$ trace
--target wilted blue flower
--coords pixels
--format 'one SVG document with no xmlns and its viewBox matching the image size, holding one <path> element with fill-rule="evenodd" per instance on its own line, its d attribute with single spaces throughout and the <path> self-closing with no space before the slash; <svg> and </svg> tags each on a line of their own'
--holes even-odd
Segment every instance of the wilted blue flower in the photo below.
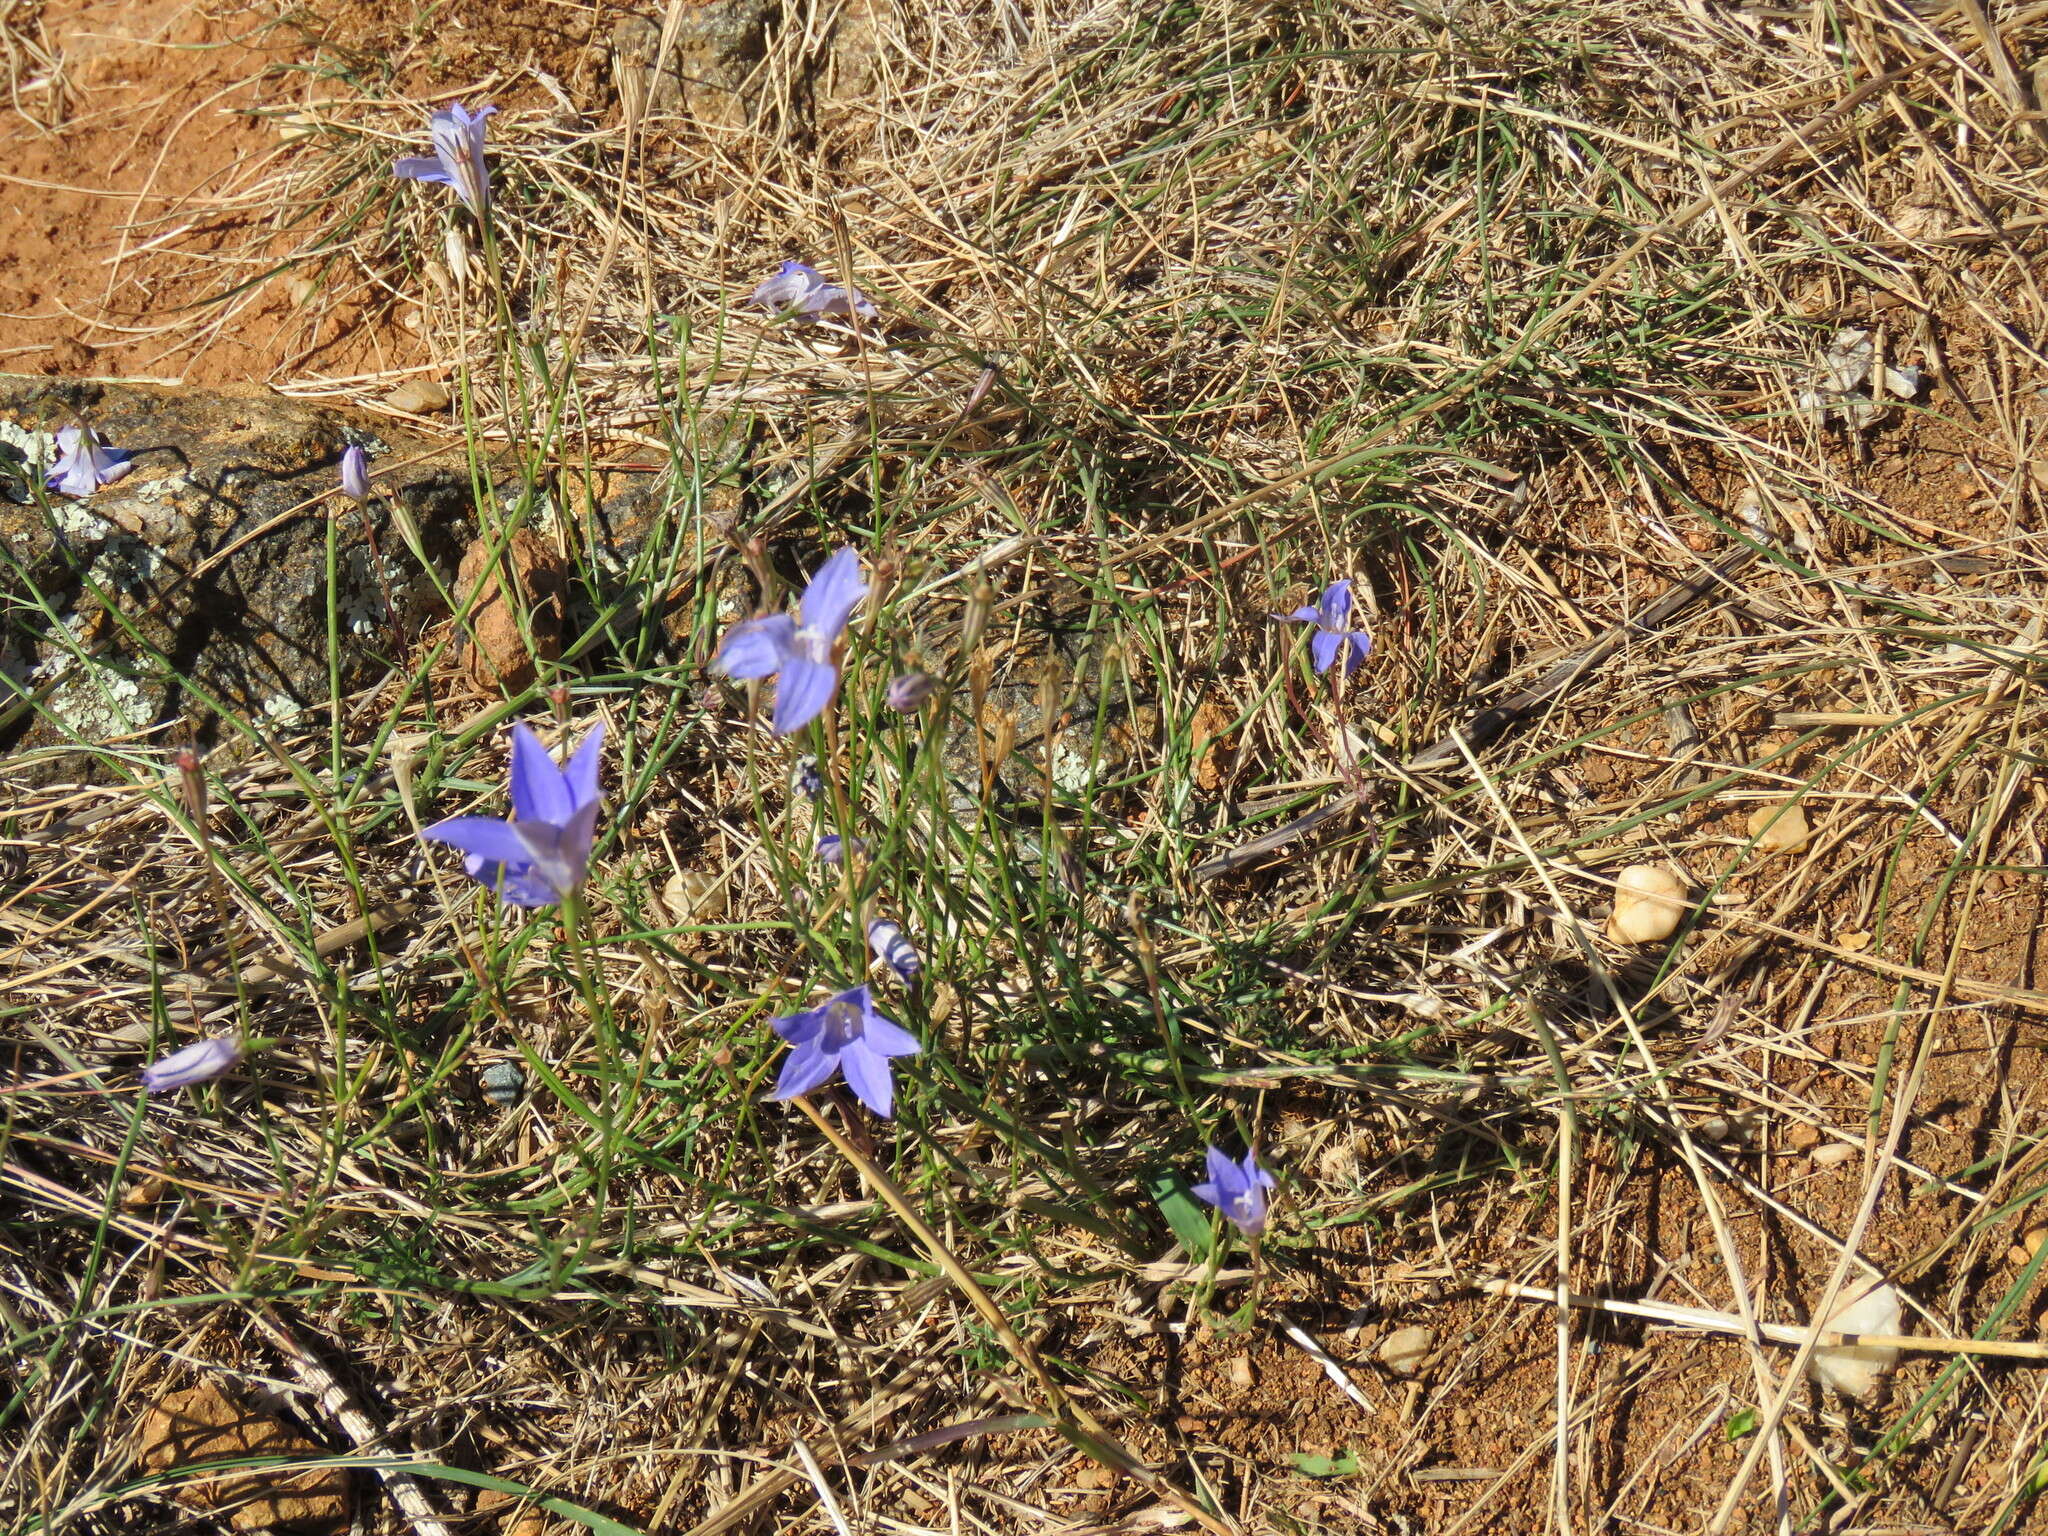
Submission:
<svg viewBox="0 0 2048 1536">
<path fill-rule="evenodd" d="M 922 969 L 921 959 L 916 950 L 904 936 L 899 925 L 887 919 L 874 919 L 867 926 L 867 937 L 874 954 L 883 961 L 906 983 L 912 982 Z"/>
<path fill-rule="evenodd" d="M 909 671 L 891 680 L 885 693 L 885 702 L 889 708 L 900 713 L 909 714 L 921 707 L 931 695 L 935 686 L 933 679 L 921 671 Z"/>
<path fill-rule="evenodd" d="M 372 491 L 369 479 L 367 455 L 361 447 L 353 444 L 344 449 L 340 463 L 340 481 L 344 493 L 359 503 L 366 503 L 371 499 Z"/>
<path fill-rule="evenodd" d="M 824 781 L 816 756 L 807 754 L 798 759 L 792 771 L 792 784 L 806 799 L 816 802 L 824 793 Z"/>
<path fill-rule="evenodd" d="M 1348 677 L 1370 654 L 1371 636 L 1364 631 L 1348 628 L 1347 623 L 1352 605 L 1351 582 L 1345 579 L 1333 582 L 1326 589 L 1315 607 L 1304 606 L 1287 615 L 1275 614 L 1270 616 L 1281 621 L 1315 624 L 1318 630 L 1310 642 L 1315 669 L 1319 673 L 1327 671 L 1342 650 L 1345 656 L 1344 675 Z"/>
<path fill-rule="evenodd" d="M 786 260 L 776 272 L 757 286 L 751 295 L 752 301 L 776 312 L 807 316 L 853 314 L 865 319 L 878 319 L 879 311 L 874 304 L 849 287 L 828 282 L 821 273 L 801 261 Z"/>
<path fill-rule="evenodd" d="M 604 726 L 600 723 L 587 734 L 566 767 L 560 769 L 536 736 L 524 723 L 514 726 L 509 779 L 513 815 L 509 822 L 476 816 L 453 817 L 423 829 L 421 837 L 463 849 L 465 872 L 498 892 L 505 903 L 527 907 L 550 906 L 575 891 L 584 880 L 600 807 L 599 772 Z"/>
<path fill-rule="evenodd" d="M 1199 1199 L 1216 1207 L 1249 1237 L 1257 1237 L 1263 1232 L 1267 1219 L 1266 1190 L 1275 1186 L 1273 1176 L 1258 1165 L 1255 1153 L 1248 1150 L 1241 1164 L 1234 1162 L 1218 1148 L 1210 1146 L 1206 1153 L 1207 1182 L 1194 1186 L 1192 1192 Z"/>
<path fill-rule="evenodd" d="M 56 440 L 61 457 L 45 476 L 46 488 L 79 498 L 89 497 L 99 488 L 125 476 L 131 468 L 131 454 L 106 446 L 99 441 L 96 433 L 70 427 L 58 430 Z"/>
<path fill-rule="evenodd" d="M 836 995 L 818 1008 L 774 1019 L 771 1028 L 793 1047 L 782 1068 L 771 1100 L 780 1101 L 807 1095 L 841 1072 L 859 1099 L 876 1115 L 887 1119 L 891 1113 L 893 1084 L 889 1058 L 920 1054 L 921 1048 L 913 1036 L 875 1010 L 868 988 L 864 984 Z"/>
<path fill-rule="evenodd" d="M 458 103 L 431 115 L 430 130 L 435 152 L 432 156 L 399 158 L 394 167 L 395 176 L 451 186 L 473 213 L 482 218 L 489 203 L 489 182 L 484 158 L 486 118 L 497 110 L 493 105 L 484 105 L 472 116 Z"/>
<path fill-rule="evenodd" d="M 784 613 L 743 621 L 729 630 L 711 664 L 713 672 L 745 680 L 776 675 L 779 680 L 771 727 L 777 735 L 791 734 L 818 716 L 832 702 L 840 680 L 834 649 L 853 611 L 867 591 L 857 554 L 850 546 L 836 553 L 815 572 L 800 601 L 801 624 Z"/>
<path fill-rule="evenodd" d="M 212 1080 L 226 1073 L 238 1063 L 243 1053 L 239 1040 L 233 1037 L 215 1037 L 197 1041 L 146 1065 L 141 1074 L 144 1090 L 152 1093 L 170 1091 Z"/>
<path fill-rule="evenodd" d="M 840 865 L 844 860 L 847 840 L 838 834 L 830 834 L 819 838 L 814 855 L 821 864 Z M 865 840 L 856 837 L 850 840 L 855 854 L 865 854 L 868 848 Z"/>
</svg>

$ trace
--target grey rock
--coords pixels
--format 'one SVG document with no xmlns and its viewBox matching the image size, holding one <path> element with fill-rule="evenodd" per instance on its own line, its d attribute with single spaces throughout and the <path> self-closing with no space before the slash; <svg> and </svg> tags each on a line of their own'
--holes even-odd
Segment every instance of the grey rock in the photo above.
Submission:
<svg viewBox="0 0 2048 1536">
<path fill-rule="evenodd" d="M 17 771 L 30 750 L 144 736 L 153 743 L 215 737 L 221 713 L 275 726 L 328 701 L 334 683 L 350 691 L 382 676 L 401 635 L 409 642 L 446 607 L 394 521 L 394 504 L 417 531 L 422 552 L 445 587 L 474 520 L 469 479 L 461 456 L 391 427 L 261 392 L 202 393 L 0 376 L 0 662 L 14 685 L 0 701 L 0 748 Z M 83 501 L 40 492 L 37 466 L 51 459 L 50 434 L 82 418 L 135 459 L 128 475 Z M 338 495 L 338 458 L 351 440 L 369 450 L 376 496 L 366 513 Z M 340 636 L 330 676 L 328 534 L 330 518 L 336 533 L 335 601 Z M 87 772 L 76 758 L 38 754 L 37 777 Z"/>
<path fill-rule="evenodd" d="M 751 106 L 744 88 L 764 53 L 767 29 L 781 8 L 774 0 L 711 0 L 707 3 L 676 7 L 677 29 L 667 57 L 660 57 L 661 22 L 642 16 L 626 16 L 615 25 L 612 41 L 613 80 L 629 116 L 685 113 L 709 125 L 734 126 L 748 121 Z"/>
</svg>

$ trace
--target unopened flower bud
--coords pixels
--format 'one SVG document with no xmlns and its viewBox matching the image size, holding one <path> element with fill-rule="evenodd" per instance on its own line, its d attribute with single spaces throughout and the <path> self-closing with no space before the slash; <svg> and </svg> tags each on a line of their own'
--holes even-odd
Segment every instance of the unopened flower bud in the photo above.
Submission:
<svg viewBox="0 0 2048 1536">
<path fill-rule="evenodd" d="M 340 463 L 340 481 L 344 493 L 360 504 L 369 502 L 372 494 L 366 453 L 361 446 L 350 444 L 343 452 Z"/>
<path fill-rule="evenodd" d="M 461 226 L 451 222 L 447 228 L 444 239 L 444 251 L 447 267 L 458 288 L 466 283 L 469 270 L 469 256 L 466 238 Z"/>
<path fill-rule="evenodd" d="M 145 1066 L 142 1073 L 143 1087 L 150 1093 L 169 1091 L 205 1082 L 221 1076 L 239 1062 L 243 1053 L 241 1045 L 234 1037 L 217 1037 L 198 1041 Z"/>
<path fill-rule="evenodd" d="M 181 798 L 188 815 L 196 822 L 204 822 L 208 809 L 208 794 L 200 756 L 194 747 L 187 745 L 178 748 L 173 755 L 173 762 L 179 777 Z"/>
<path fill-rule="evenodd" d="M 906 714 L 913 713 L 929 699 L 935 687 L 933 679 L 923 672 L 914 670 L 897 676 L 889 683 L 886 694 L 886 703 L 891 710 Z"/>
<path fill-rule="evenodd" d="M 904 936 L 899 925 L 886 919 L 876 919 L 867 925 L 867 935 L 870 945 L 877 957 L 883 961 L 907 984 L 921 972 L 922 963 L 917 951 Z"/>
<path fill-rule="evenodd" d="M 994 590 L 991 584 L 984 578 L 977 581 L 970 593 L 963 616 L 960 647 L 961 654 L 966 655 L 977 645 L 989 619 L 994 601 Z"/>
</svg>

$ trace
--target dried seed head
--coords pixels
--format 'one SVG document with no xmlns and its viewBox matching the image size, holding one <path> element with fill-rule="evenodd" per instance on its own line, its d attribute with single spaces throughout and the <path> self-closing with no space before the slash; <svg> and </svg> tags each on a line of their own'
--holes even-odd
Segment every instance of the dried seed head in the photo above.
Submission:
<svg viewBox="0 0 2048 1536">
<path fill-rule="evenodd" d="M 178 747 L 172 759 L 179 776 L 181 797 L 187 813 L 195 822 L 204 823 L 208 809 L 208 793 L 200 756 L 192 745 Z"/>
</svg>

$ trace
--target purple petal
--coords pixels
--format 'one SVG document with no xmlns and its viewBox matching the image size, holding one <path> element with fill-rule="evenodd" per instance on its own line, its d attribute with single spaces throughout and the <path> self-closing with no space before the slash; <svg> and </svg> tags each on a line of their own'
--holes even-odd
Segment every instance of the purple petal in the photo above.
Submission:
<svg viewBox="0 0 2048 1536">
<path fill-rule="evenodd" d="M 344 493 L 359 503 L 370 501 L 372 492 L 368 474 L 367 456 L 360 446 L 351 444 L 344 450 L 340 463 L 340 482 Z"/>
<path fill-rule="evenodd" d="M 838 669 L 829 663 L 820 663 L 792 655 L 781 668 L 771 729 L 778 735 L 788 735 L 801 728 L 822 713 L 831 702 L 839 682 Z"/>
<path fill-rule="evenodd" d="M 492 864 L 524 868 L 531 860 L 527 845 L 509 822 L 485 817 L 463 816 L 442 821 L 422 829 L 420 836 L 424 839 L 449 845 Z"/>
<path fill-rule="evenodd" d="M 503 866 L 493 866 L 494 876 L 481 881 L 496 891 L 505 904 L 527 908 L 539 908 L 553 905 L 561 899 L 553 885 L 532 867 L 507 869 Z"/>
<path fill-rule="evenodd" d="M 884 1057 L 921 1055 L 922 1047 L 913 1035 L 882 1015 L 871 1013 L 863 1025 L 862 1041 L 877 1054 Z"/>
<path fill-rule="evenodd" d="M 132 467 L 132 456 L 128 451 L 101 446 L 93 454 L 96 479 L 101 486 L 113 483 L 124 477 Z"/>
<path fill-rule="evenodd" d="M 774 1091 L 767 1097 L 772 1101 L 783 1101 L 808 1094 L 831 1079 L 842 1063 L 842 1059 L 825 1053 L 815 1042 L 806 1042 L 793 1050 L 785 1060 Z"/>
<path fill-rule="evenodd" d="M 195 1042 L 144 1066 L 141 1075 L 145 1091 L 154 1093 L 173 1090 L 211 1080 L 231 1069 L 241 1058 L 242 1052 L 238 1041 L 232 1037 L 215 1037 Z"/>
<path fill-rule="evenodd" d="M 474 213 L 482 216 L 489 202 L 488 177 L 484 158 L 485 138 L 485 119 L 497 109 L 488 104 L 472 115 L 457 102 L 446 110 L 434 113 L 430 121 L 430 134 L 448 181 Z"/>
<path fill-rule="evenodd" d="M 1315 607 L 1301 606 L 1289 614 L 1270 614 L 1269 617 L 1282 622 L 1319 623 L 1321 615 Z"/>
<path fill-rule="evenodd" d="M 1266 1225 L 1267 1215 L 1263 1190 L 1254 1188 L 1245 1192 L 1228 1207 L 1224 1208 L 1226 1216 L 1236 1224 L 1247 1236 L 1256 1237 L 1262 1234 Z"/>
<path fill-rule="evenodd" d="M 596 803 L 600 796 L 601 751 L 606 728 L 601 721 L 587 733 L 564 770 L 562 776 L 573 805 L 579 808 Z"/>
<path fill-rule="evenodd" d="M 1361 632 L 1354 632 L 1344 637 L 1347 643 L 1346 666 L 1346 676 L 1350 675 L 1369 657 L 1372 647 L 1371 635 Z"/>
<path fill-rule="evenodd" d="M 786 613 L 736 623 L 727 633 L 710 665 L 713 672 L 735 678 L 750 679 L 768 676 L 780 670 L 793 653 L 796 627 L 794 620 Z"/>
<path fill-rule="evenodd" d="M 807 313 L 832 316 L 856 315 L 866 319 L 878 318 L 879 312 L 875 305 L 855 290 L 836 284 L 826 284 L 817 289 L 810 297 L 804 306 Z"/>
<path fill-rule="evenodd" d="M 79 498 L 90 497 L 100 486 L 88 454 L 74 450 L 65 454 L 45 476 L 46 488 Z"/>
<path fill-rule="evenodd" d="M 1255 1152 L 1248 1151 L 1241 1167 L 1248 1187 L 1255 1186 L 1271 1189 L 1275 1186 L 1275 1179 L 1271 1173 L 1258 1164 Z"/>
<path fill-rule="evenodd" d="M 596 823 L 602 808 L 600 799 L 592 798 L 578 806 L 562 830 L 562 843 L 566 856 L 572 860 L 577 883 L 581 883 L 587 869 L 589 855 L 594 844 Z"/>
<path fill-rule="evenodd" d="M 576 808 L 561 771 L 533 731 L 522 722 L 513 728 L 509 781 L 510 795 L 515 821 L 551 823 L 559 827 L 568 821 Z"/>
<path fill-rule="evenodd" d="M 844 629 L 850 615 L 868 590 L 861 577 L 859 555 L 850 546 L 835 552 L 813 575 L 800 602 L 801 627 L 814 634 L 835 639 Z"/>
<path fill-rule="evenodd" d="M 403 157 L 394 162 L 393 175 L 399 178 L 453 186 L 453 179 L 438 157 Z"/>
<path fill-rule="evenodd" d="M 814 1038 L 822 1027 L 823 1009 L 819 1008 L 771 1019 L 771 1029 L 781 1038 L 793 1045 L 800 1045 Z"/>
<path fill-rule="evenodd" d="M 890 1118 L 893 1100 L 893 1080 L 887 1057 L 872 1049 L 865 1038 L 850 1043 L 840 1057 L 839 1064 L 856 1096 L 877 1116 L 884 1119 Z"/>
<path fill-rule="evenodd" d="M 1206 1151 L 1205 1164 L 1211 1186 L 1221 1191 L 1234 1191 L 1242 1181 L 1239 1166 L 1217 1147 L 1211 1146 Z"/>
<path fill-rule="evenodd" d="M 578 833 L 587 834 L 594 828 L 597 806 L 593 804 L 576 812 L 569 823 L 562 825 L 538 821 L 514 821 L 511 828 L 526 848 L 531 873 L 546 887 L 560 896 L 567 896 L 582 883 L 587 863 L 588 843 L 577 844 Z"/>
<path fill-rule="evenodd" d="M 1223 1206 L 1225 1197 L 1215 1182 L 1206 1182 L 1191 1187 L 1191 1193 L 1198 1199 L 1219 1209 Z"/>
<path fill-rule="evenodd" d="M 1315 670 L 1319 673 L 1326 672 L 1334 661 L 1346 637 L 1339 633 L 1320 628 L 1311 638 L 1311 649 Z"/>
<path fill-rule="evenodd" d="M 1351 584 L 1348 579 L 1341 579 L 1330 584 L 1322 595 L 1318 605 L 1320 622 L 1330 629 L 1342 629 L 1352 607 Z"/>
<path fill-rule="evenodd" d="M 752 301 L 776 312 L 791 310 L 807 312 L 811 298 L 823 284 L 822 275 L 800 261 L 784 261 L 777 271 L 758 285 L 751 295 Z"/>
</svg>

